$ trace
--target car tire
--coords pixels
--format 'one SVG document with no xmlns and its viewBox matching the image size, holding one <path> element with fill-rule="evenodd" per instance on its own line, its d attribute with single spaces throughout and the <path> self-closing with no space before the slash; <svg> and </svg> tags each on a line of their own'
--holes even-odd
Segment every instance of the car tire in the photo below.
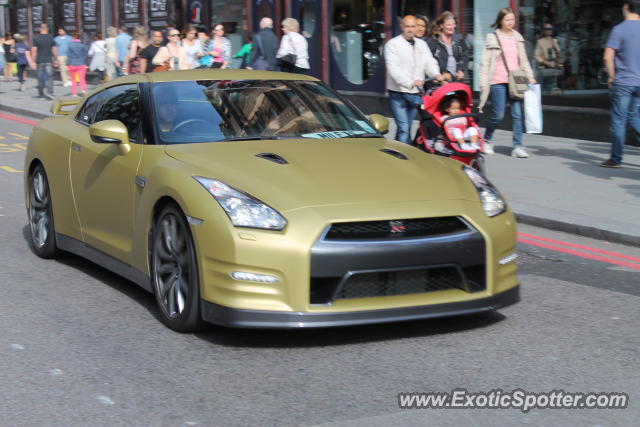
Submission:
<svg viewBox="0 0 640 427">
<path fill-rule="evenodd" d="M 163 323 L 170 328 L 179 332 L 194 332 L 202 328 L 203 324 L 200 313 L 199 277 L 195 247 L 189 226 L 185 217 L 180 208 L 174 204 L 170 204 L 162 209 L 154 225 L 151 235 L 150 259 L 152 287 L 155 295 L 160 317 Z"/>
<path fill-rule="evenodd" d="M 65 253 L 57 247 L 52 205 L 52 199 L 46 173 L 42 165 L 37 165 L 29 176 L 29 206 L 27 210 L 28 216 L 30 236 L 30 241 L 32 249 L 37 256 L 46 259 L 53 259 L 62 257 Z"/>
</svg>

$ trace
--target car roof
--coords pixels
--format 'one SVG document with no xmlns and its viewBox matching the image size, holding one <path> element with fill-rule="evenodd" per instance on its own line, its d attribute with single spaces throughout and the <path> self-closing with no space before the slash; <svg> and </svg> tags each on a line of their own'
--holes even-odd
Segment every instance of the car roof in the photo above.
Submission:
<svg viewBox="0 0 640 427">
<path fill-rule="evenodd" d="M 195 70 L 165 71 L 131 75 L 120 77 L 109 82 L 108 86 L 130 83 L 153 82 L 190 81 L 197 80 L 289 80 L 312 81 L 319 81 L 315 77 L 299 74 L 288 73 L 269 71 L 245 70 L 237 69 L 197 69 Z"/>
</svg>

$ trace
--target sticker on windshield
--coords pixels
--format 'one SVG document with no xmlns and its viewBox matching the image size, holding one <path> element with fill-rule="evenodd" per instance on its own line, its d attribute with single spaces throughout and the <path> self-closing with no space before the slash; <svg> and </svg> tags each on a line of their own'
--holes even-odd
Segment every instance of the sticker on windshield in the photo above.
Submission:
<svg viewBox="0 0 640 427">
<path fill-rule="evenodd" d="M 354 130 L 347 130 L 343 131 L 328 131 L 324 132 L 310 133 L 303 134 L 300 136 L 307 138 L 346 138 L 351 136 L 364 134 L 369 132 Z"/>
<path fill-rule="evenodd" d="M 376 132 L 367 122 L 360 120 L 356 120 L 355 122 L 365 131 L 369 133 L 369 132 L 373 133 Z"/>
</svg>

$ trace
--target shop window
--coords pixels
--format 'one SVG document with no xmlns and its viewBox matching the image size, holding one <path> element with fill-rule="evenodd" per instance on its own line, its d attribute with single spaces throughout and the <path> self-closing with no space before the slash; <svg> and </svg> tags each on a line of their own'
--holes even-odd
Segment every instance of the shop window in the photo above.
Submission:
<svg viewBox="0 0 640 427">
<path fill-rule="evenodd" d="M 317 0 L 303 0 L 300 13 L 301 19 L 301 33 L 307 38 L 312 38 L 315 32 L 317 16 L 316 15 L 316 6 Z"/>
<path fill-rule="evenodd" d="M 621 9 L 621 2 L 596 2 L 589 0 L 523 0 L 520 9 L 520 29 L 528 43 L 527 50 L 537 78 L 543 85 L 543 92 L 547 94 L 559 94 L 565 92 L 607 90 L 607 78 L 602 59 L 603 51 L 612 28 L 622 20 Z M 545 26 L 552 26 L 551 38 L 556 42 L 551 42 L 547 39 L 541 43 L 540 39 L 544 37 Z M 535 54 L 538 46 L 538 55 Z M 546 66 L 542 61 L 548 62 Z"/>
<path fill-rule="evenodd" d="M 374 75 L 381 68 L 382 56 L 382 47 L 384 40 L 384 0 L 335 0 L 333 10 L 333 23 L 330 41 L 331 48 L 338 67 L 345 78 L 350 82 L 356 84 L 362 84 Z"/>
</svg>

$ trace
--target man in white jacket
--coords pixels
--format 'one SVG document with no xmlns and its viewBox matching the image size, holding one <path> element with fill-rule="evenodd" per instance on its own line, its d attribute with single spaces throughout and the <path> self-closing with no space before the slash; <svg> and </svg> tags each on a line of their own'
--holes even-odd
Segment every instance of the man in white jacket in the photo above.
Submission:
<svg viewBox="0 0 640 427">
<path fill-rule="evenodd" d="M 420 91 L 425 82 L 425 77 L 434 78 L 440 81 L 444 80 L 444 76 L 440 74 L 439 66 L 432 54 L 425 41 L 414 37 L 416 29 L 416 17 L 408 15 L 403 18 L 401 26 L 402 34 L 393 38 L 386 43 L 384 50 L 384 54 L 387 73 L 386 87 L 389 93 L 392 112 L 397 126 L 396 140 L 406 143 L 411 143 L 410 132 L 412 122 L 421 103 Z"/>
</svg>

